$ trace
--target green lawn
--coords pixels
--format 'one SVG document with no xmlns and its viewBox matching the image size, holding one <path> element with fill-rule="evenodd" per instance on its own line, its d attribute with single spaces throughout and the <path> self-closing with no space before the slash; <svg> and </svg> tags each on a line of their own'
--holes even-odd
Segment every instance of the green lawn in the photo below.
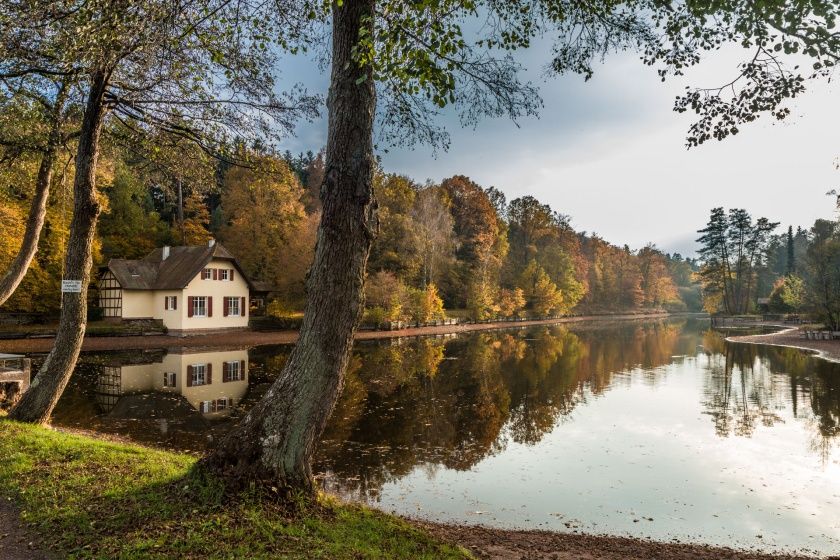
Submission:
<svg viewBox="0 0 840 560">
<path fill-rule="evenodd" d="M 30 524 L 61 557 L 78 558 L 330 558 L 460 558 L 471 558 L 465 550 L 438 541 L 400 519 L 362 507 L 339 504 L 328 498 L 292 518 L 281 507 L 252 495 L 229 501 L 221 495 L 219 484 L 196 473 L 194 457 L 135 446 L 112 443 L 38 427 L 14 423 L 0 418 L 0 497 L 12 497 L 21 509 L 23 522 Z"/>
</svg>

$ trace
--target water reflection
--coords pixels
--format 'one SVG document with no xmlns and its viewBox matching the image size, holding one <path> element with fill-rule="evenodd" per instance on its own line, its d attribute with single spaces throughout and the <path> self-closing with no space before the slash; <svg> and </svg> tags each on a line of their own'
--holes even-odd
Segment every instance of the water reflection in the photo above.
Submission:
<svg viewBox="0 0 840 560">
<path fill-rule="evenodd" d="M 456 470 L 467 470 L 488 456 L 503 451 L 509 442 L 534 445 L 579 405 L 630 382 L 631 371 L 640 374 L 646 384 L 655 385 L 664 372 L 657 367 L 671 362 L 675 354 L 695 350 L 697 333 L 685 328 L 685 323 L 664 323 L 571 331 L 559 326 L 508 332 L 479 333 L 453 339 L 421 339 L 398 344 L 359 345 L 348 375 L 347 385 L 327 431 L 321 454 L 323 464 L 331 466 L 333 479 L 358 481 L 360 494 L 371 498 L 383 481 L 403 475 L 418 464 L 433 464 Z"/>
<path fill-rule="evenodd" d="M 525 527 L 572 528 L 743 545 L 822 550 L 837 545 L 840 528 L 836 489 L 840 468 L 834 450 L 840 419 L 840 367 L 791 349 L 728 344 L 702 320 L 681 320 L 656 322 L 543 327 L 452 336 L 359 343 L 355 348 L 343 393 L 325 433 L 316 465 L 328 490 L 402 512 L 436 518 Z M 289 346 L 217 351 L 171 351 L 86 355 L 56 411 L 55 423 L 120 434 L 142 442 L 201 452 L 263 395 L 284 366 Z M 657 518 L 657 523 L 642 528 L 638 521 Z"/>
<path fill-rule="evenodd" d="M 84 355 L 71 384 L 55 411 L 54 420 L 56 424 L 123 435 L 142 442 L 190 450 L 201 450 L 222 422 L 227 427 L 226 421 L 241 403 L 249 388 L 249 359 L 247 349 L 212 350 L 175 349 L 145 352 Z"/>
</svg>

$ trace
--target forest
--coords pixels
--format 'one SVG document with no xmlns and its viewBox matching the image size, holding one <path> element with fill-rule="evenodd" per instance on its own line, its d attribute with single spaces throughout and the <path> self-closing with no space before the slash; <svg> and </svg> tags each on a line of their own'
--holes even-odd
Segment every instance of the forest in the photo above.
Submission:
<svg viewBox="0 0 840 560">
<path fill-rule="evenodd" d="M 368 261 L 366 320 L 372 323 L 403 320 L 425 322 L 443 318 L 446 309 L 476 320 L 499 318 L 662 309 L 672 311 L 701 310 L 695 260 L 662 253 L 653 244 L 636 251 L 573 228 L 569 217 L 528 195 L 507 202 L 503 191 L 457 175 L 436 183 L 421 184 L 405 176 L 377 168 L 373 185 L 379 208 L 379 231 Z M 94 260 L 99 267 L 112 258 L 140 258 L 157 246 L 203 244 L 213 237 L 234 253 L 251 279 L 272 290 L 268 313 L 280 317 L 300 314 L 304 304 L 304 279 L 311 263 L 321 208 L 318 192 L 324 175 L 324 153 L 272 154 L 266 149 L 237 147 L 237 162 L 220 161 L 187 144 L 162 142 L 147 149 L 122 144 L 118 131 L 112 131 L 97 168 L 103 210 L 95 239 Z M 57 314 L 59 305 L 61 271 L 73 200 L 66 180 L 73 168 L 69 152 L 58 168 L 49 197 L 39 250 L 21 285 L 4 305 L 4 311 Z M 0 241 L 0 269 L 6 269 L 18 251 L 35 189 L 38 161 L 32 155 L 8 153 L 0 171 L 0 221 L 6 234 Z M 96 317 L 95 297 L 91 297 L 91 317 Z"/>
<path fill-rule="evenodd" d="M 755 313 L 792 314 L 806 313 L 835 331 L 840 329 L 840 225 L 837 220 L 817 219 L 810 229 L 788 226 L 787 230 L 776 233 L 779 225 L 763 217 L 755 219 L 745 210 L 716 208 L 711 211 L 708 223 L 699 233 L 701 267 L 697 275 L 702 287 L 703 306 L 709 312 L 729 315 Z"/>
</svg>

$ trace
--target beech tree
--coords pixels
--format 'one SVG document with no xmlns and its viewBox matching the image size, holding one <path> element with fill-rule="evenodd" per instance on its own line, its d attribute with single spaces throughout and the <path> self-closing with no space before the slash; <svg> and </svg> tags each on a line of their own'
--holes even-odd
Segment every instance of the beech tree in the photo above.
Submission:
<svg viewBox="0 0 840 560">
<path fill-rule="evenodd" d="M 69 74 L 58 79 L 35 76 L 16 76 L 7 72 L 6 76 L 0 76 L 0 105 L 2 105 L 4 121 L 0 135 L 0 145 L 4 152 L 4 159 L 14 159 L 24 154 L 36 154 L 40 156 L 40 160 L 33 194 L 23 236 L 17 253 L 5 272 L 0 277 L 0 307 L 6 302 L 23 280 L 36 253 L 46 215 L 55 166 L 61 149 L 74 134 L 66 129 L 75 105 L 69 102 L 74 86 L 75 76 Z M 13 47 L 4 49 L 0 46 L 0 56 L 20 56 Z"/>
<path fill-rule="evenodd" d="M 191 140 L 209 153 L 220 154 L 224 148 L 217 143 L 233 133 L 246 138 L 288 129 L 297 118 L 315 113 L 314 99 L 299 93 L 278 97 L 270 71 L 275 58 L 262 39 L 266 32 L 298 37 L 300 26 L 283 26 L 282 15 L 261 13 L 261 3 L 241 1 L 234 5 L 224 0 L 92 0 L 81 3 L 70 0 L 34 0 L 23 3 L 4 3 L 0 9 L 0 36 L 15 48 L 4 50 L 24 54 L 2 61 L 0 77 L 80 75 L 85 100 L 76 153 L 72 219 L 65 260 L 64 279 L 77 281 L 80 288 L 63 294 L 61 315 L 54 345 L 30 387 L 9 415 L 16 420 L 46 423 L 74 369 L 83 340 L 87 319 L 87 293 L 92 262 L 92 248 L 100 206 L 96 185 L 96 171 L 103 125 L 108 116 L 138 139 L 154 129 Z"/>
<path fill-rule="evenodd" d="M 303 300 L 302 284 L 314 244 L 314 236 L 301 201 L 305 193 L 297 177 L 283 159 L 259 158 L 258 169 L 233 166 L 225 175 L 221 201 L 223 224 L 219 232 L 220 239 L 233 254 L 240 255 L 239 263 L 251 279 L 267 282 L 272 288 L 285 294 L 285 303 Z"/>
<path fill-rule="evenodd" d="M 695 110 L 702 119 L 690 132 L 689 143 L 695 144 L 736 133 L 738 125 L 765 111 L 784 119 L 784 101 L 802 91 L 804 77 L 784 70 L 776 53 L 805 49 L 821 73 L 840 53 L 840 35 L 831 32 L 837 12 L 836 0 L 821 0 L 789 9 L 784 3 L 718 2 L 705 1 L 688 3 L 636 0 L 629 2 L 572 3 L 564 1 L 432 0 L 420 3 L 380 0 L 340 0 L 326 5 L 332 34 L 330 89 L 327 104 L 329 118 L 324 181 L 321 190 L 323 210 L 313 265 L 307 282 L 308 299 L 299 340 L 280 376 L 261 400 L 202 463 L 206 469 L 222 475 L 231 489 L 257 483 L 286 490 L 314 491 L 310 462 L 317 442 L 341 390 L 355 330 L 361 315 L 366 262 L 377 227 L 372 183 L 375 166 L 373 138 L 375 118 L 380 120 L 383 142 L 425 142 L 445 148 L 448 138 L 432 121 L 437 109 L 452 105 L 461 110 L 462 122 L 470 126 L 483 116 L 519 117 L 534 114 L 540 105 L 536 89 L 517 80 L 517 64 L 502 52 L 528 46 L 534 37 L 548 32 L 557 36 L 551 66 L 557 73 L 576 72 L 591 77 L 594 63 L 611 50 L 639 49 L 645 63 L 659 66 L 663 78 L 699 61 L 699 54 L 730 41 L 759 49 L 729 89 L 691 91 L 677 103 L 677 110 Z M 465 18 L 485 18 L 482 35 L 470 42 L 460 26 Z M 324 4 L 312 1 L 308 13 L 317 18 Z"/>
</svg>

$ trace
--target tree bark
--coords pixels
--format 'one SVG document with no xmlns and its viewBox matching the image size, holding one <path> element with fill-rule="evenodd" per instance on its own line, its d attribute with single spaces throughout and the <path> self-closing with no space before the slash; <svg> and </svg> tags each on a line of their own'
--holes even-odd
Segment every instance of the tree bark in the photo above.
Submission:
<svg viewBox="0 0 840 560">
<path fill-rule="evenodd" d="M 76 169 L 74 183 L 74 206 L 65 260 L 64 280 L 81 280 L 81 293 L 63 293 L 59 327 L 54 345 L 28 390 L 8 416 L 13 420 L 46 424 L 74 370 L 83 341 L 87 317 L 87 291 L 92 263 L 92 248 L 100 205 L 97 199 L 95 175 L 99 149 L 99 140 L 105 110 L 103 98 L 110 74 L 106 69 L 97 69 L 92 73 L 76 158 Z"/>
<path fill-rule="evenodd" d="M 63 108 L 66 97 L 66 86 L 62 85 L 59 90 L 54 103 L 54 109 L 51 115 L 50 132 L 43 149 L 42 156 L 36 181 L 36 187 L 34 197 L 31 204 L 23 239 L 17 254 L 10 265 L 8 270 L 0 279 L 0 307 L 10 298 L 24 278 L 33 259 L 37 252 L 40 236 L 45 220 L 54 165 L 61 140 L 61 133 Z"/>
<path fill-rule="evenodd" d="M 342 388 L 355 330 L 361 315 L 365 269 L 372 241 L 377 229 L 372 185 L 374 165 L 372 135 L 375 107 L 375 91 L 371 67 L 358 64 L 353 53 L 363 27 L 372 30 L 373 0 L 345 0 L 342 5 L 333 4 L 333 32 L 331 84 L 328 99 L 329 120 L 325 178 L 321 196 L 323 209 L 314 258 L 307 282 L 307 303 L 299 340 L 278 379 L 238 426 L 228 434 L 202 463 L 205 468 L 221 476 L 230 491 L 254 484 L 278 487 L 284 491 L 312 493 L 315 489 L 310 465 L 313 452 Z"/>
</svg>

